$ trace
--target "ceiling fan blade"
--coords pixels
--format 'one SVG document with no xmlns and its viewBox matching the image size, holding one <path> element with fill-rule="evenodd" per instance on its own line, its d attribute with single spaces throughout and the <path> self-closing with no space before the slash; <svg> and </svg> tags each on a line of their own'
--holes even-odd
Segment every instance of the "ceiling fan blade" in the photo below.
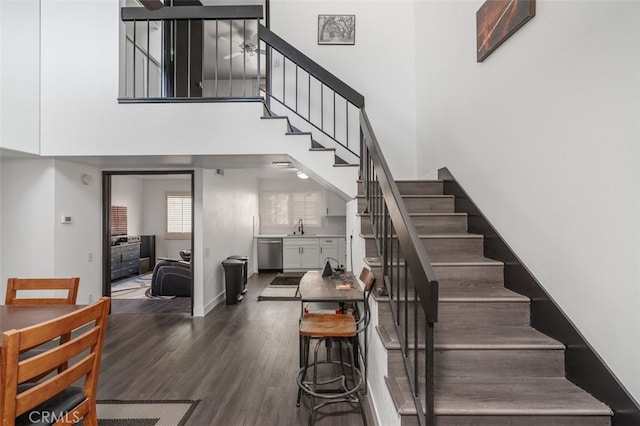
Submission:
<svg viewBox="0 0 640 426">
<path fill-rule="evenodd" d="M 223 59 L 228 60 L 235 57 L 239 56 L 240 55 L 244 53 L 241 50 L 240 52 L 236 52 L 232 54 L 224 56 Z"/>
<path fill-rule="evenodd" d="M 162 0 L 139 0 L 140 3 L 148 10 L 157 10 L 165 6 Z"/>
</svg>

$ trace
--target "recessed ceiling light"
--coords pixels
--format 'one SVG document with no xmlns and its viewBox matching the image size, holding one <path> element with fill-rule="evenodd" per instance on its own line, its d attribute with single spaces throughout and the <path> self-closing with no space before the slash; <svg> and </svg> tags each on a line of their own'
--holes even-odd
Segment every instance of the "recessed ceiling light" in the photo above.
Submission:
<svg viewBox="0 0 640 426">
<path fill-rule="evenodd" d="M 290 162 L 281 162 L 275 161 L 277 162 L 272 162 L 272 163 L 275 167 L 282 168 L 293 168 L 293 164 Z"/>
<path fill-rule="evenodd" d="M 300 179 L 307 179 L 310 177 L 304 173 L 305 172 L 299 171 L 298 170 L 297 175 Z"/>
</svg>

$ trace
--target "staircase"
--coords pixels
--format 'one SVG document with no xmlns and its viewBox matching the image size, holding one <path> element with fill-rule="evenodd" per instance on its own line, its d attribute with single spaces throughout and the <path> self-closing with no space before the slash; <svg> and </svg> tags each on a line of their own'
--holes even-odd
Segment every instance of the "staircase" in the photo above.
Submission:
<svg viewBox="0 0 640 426">
<path fill-rule="evenodd" d="M 564 345 L 532 328 L 530 324 L 529 299 L 504 287 L 503 264 L 483 256 L 483 236 L 467 233 L 467 215 L 454 212 L 454 197 L 443 193 L 443 181 L 404 181 L 397 184 L 422 243 L 430 258 L 439 282 L 439 313 L 434 342 L 435 406 L 436 426 L 564 425 L 578 426 L 610 426 L 612 413 L 608 407 L 566 379 L 564 367 Z M 415 404 L 412 398 L 388 298 L 377 296 L 378 319 L 377 334 L 387 352 L 387 386 L 403 425 L 419 425 Z M 361 235 L 365 242 L 366 262 L 376 275 L 378 284 L 384 282 L 381 266 L 368 214 L 361 214 Z M 406 302 L 403 295 L 392 297 L 391 303 L 401 306 Z M 365 200 L 359 188 L 359 212 L 364 212 Z M 425 321 L 420 311 L 418 325 L 423 328 Z M 419 337 L 418 348 L 424 348 L 424 337 Z M 413 319 L 406 322 L 412 329 Z"/>
</svg>

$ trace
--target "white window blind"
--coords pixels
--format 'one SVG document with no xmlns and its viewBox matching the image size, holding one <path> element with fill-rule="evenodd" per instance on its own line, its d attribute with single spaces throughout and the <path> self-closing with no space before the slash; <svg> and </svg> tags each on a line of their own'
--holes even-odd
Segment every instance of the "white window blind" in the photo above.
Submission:
<svg viewBox="0 0 640 426">
<path fill-rule="evenodd" d="M 292 207 L 293 223 L 297 222 L 298 219 L 302 218 L 305 225 L 318 226 L 320 225 L 320 192 L 308 192 L 304 193 L 292 193 L 293 203 Z"/>
<path fill-rule="evenodd" d="M 290 194 L 282 192 L 266 192 L 262 194 L 261 203 L 261 213 L 260 211 L 262 225 L 271 226 L 287 226 L 291 225 L 289 214 L 289 204 Z"/>
<path fill-rule="evenodd" d="M 187 237 L 190 235 L 192 227 L 192 199 L 191 194 L 185 193 L 167 193 L 166 197 L 167 205 L 167 235 L 170 236 L 178 237 L 182 236 Z"/>
<path fill-rule="evenodd" d="M 320 192 L 263 192 L 261 195 L 260 212 L 262 226 L 277 227 L 285 227 L 294 226 L 300 218 L 303 220 L 304 225 L 316 226 L 320 226 Z"/>
<path fill-rule="evenodd" d="M 127 235 L 127 206 L 110 206 L 110 219 L 111 235 L 116 236 Z"/>
</svg>

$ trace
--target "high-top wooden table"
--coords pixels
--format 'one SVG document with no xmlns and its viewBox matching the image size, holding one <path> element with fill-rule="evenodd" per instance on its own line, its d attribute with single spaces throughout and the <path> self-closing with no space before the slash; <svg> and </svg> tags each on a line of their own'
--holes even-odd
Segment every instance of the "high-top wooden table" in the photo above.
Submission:
<svg viewBox="0 0 640 426">
<path fill-rule="evenodd" d="M 348 272 L 342 273 L 335 277 L 333 276 L 323 277 L 320 271 L 309 271 L 304 274 L 299 284 L 299 291 L 302 303 L 307 302 L 364 302 L 364 293 L 352 272 Z M 348 286 L 348 288 L 338 288 L 341 286 Z"/>
<path fill-rule="evenodd" d="M 347 302 L 356 303 L 361 302 L 365 302 L 365 294 L 354 274 L 350 272 L 344 272 L 337 275 L 323 277 L 321 271 L 308 271 L 303 276 L 299 284 L 299 292 L 301 299 L 301 315 L 304 315 L 304 308 L 305 302 L 334 302 L 338 303 Z M 367 353 L 367 336 L 365 331 L 364 342 L 364 379 L 366 385 Z M 356 364 L 358 364 L 359 356 L 358 339 L 354 339 L 354 350 L 356 358 Z M 302 343 L 300 343 L 300 367 L 304 365 Z"/>
<path fill-rule="evenodd" d="M 2 333 L 14 329 L 20 329 L 53 319 L 73 312 L 86 306 L 84 305 L 54 305 L 20 306 L 8 306 L 2 305 L 0 308 L 0 343 L 1 345 Z"/>
</svg>

